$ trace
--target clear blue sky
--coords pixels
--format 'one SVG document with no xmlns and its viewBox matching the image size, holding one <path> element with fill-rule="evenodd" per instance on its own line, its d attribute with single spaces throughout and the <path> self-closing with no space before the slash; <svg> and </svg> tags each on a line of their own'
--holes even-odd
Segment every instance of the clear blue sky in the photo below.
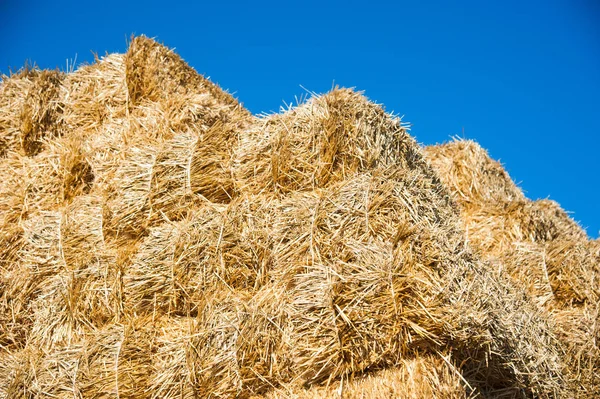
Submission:
<svg viewBox="0 0 600 399">
<path fill-rule="evenodd" d="M 421 143 L 430 144 L 445 141 L 455 134 L 477 140 L 498 160 L 499 158 L 530 198 L 550 198 L 557 201 L 596 238 L 600 231 L 600 41 L 600 4 L 597 0 L 529 1 L 467 1 L 456 7 L 442 1 L 355 2 L 299 1 L 198 2 L 193 6 L 182 6 L 175 2 L 103 1 L 91 7 L 82 2 L 0 0 L 0 71 L 6 73 L 10 67 L 19 68 L 28 59 L 45 68 L 65 68 L 67 59 L 90 63 L 93 53 L 125 52 L 130 34 L 147 34 L 172 47 L 198 71 L 206 75 L 236 95 L 252 112 L 277 111 L 281 105 L 305 93 L 301 87 L 324 93 L 335 84 L 364 90 L 368 96 L 413 124 L 412 132 Z"/>
</svg>

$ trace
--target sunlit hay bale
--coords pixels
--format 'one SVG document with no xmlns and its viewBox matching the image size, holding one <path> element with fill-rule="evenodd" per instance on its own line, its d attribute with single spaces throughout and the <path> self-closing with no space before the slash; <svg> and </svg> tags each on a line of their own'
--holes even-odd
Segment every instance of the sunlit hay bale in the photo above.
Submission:
<svg viewBox="0 0 600 399">
<path fill-rule="evenodd" d="M 33 85 L 33 76 L 36 76 L 37 70 L 26 67 L 16 73 L 11 74 L 10 76 L 2 75 L 0 85 L 0 158 L 5 157 L 9 151 L 19 151 L 21 144 L 21 121 L 20 116 L 29 90 Z"/>
<path fill-rule="evenodd" d="M 585 256 L 576 256 L 577 252 L 585 252 L 585 244 L 575 244 L 588 241 L 585 231 L 564 212 L 557 203 L 549 200 L 528 201 L 510 179 L 500 164 L 492 160 L 478 144 L 468 141 L 456 141 L 451 143 L 425 148 L 425 154 L 463 209 L 461 214 L 470 242 L 487 258 L 501 258 L 508 265 L 510 274 L 534 296 L 540 295 L 541 303 L 547 303 L 548 289 L 538 290 L 540 281 L 547 279 L 557 300 L 564 301 L 568 299 L 578 301 L 590 296 L 589 290 L 595 286 L 593 281 L 597 272 L 593 272 L 592 262 L 585 262 Z M 528 254 L 543 259 L 524 265 L 519 248 L 529 247 Z M 566 259 L 575 260 L 569 263 Z M 538 282 L 533 284 L 531 279 Z"/>
<path fill-rule="evenodd" d="M 593 305 L 600 301 L 600 254 L 594 252 L 592 246 L 589 241 L 574 241 L 567 239 L 562 240 L 558 239 L 545 244 L 546 266 L 549 274 L 553 292 L 557 301 L 571 306 L 587 302 Z"/>
<path fill-rule="evenodd" d="M 403 359 L 397 367 L 379 371 L 362 376 L 357 376 L 335 382 L 327 386 L 315 386 L 308 389 L 300 386 L 286 386 L 272 391 L 265 395 L 263 399 L 324 399 L 341 397 L 347 399 L 391 399 L 400 398 L 413 399 L 428 398 L 461 399 L 469 397 L 470 390 L 465 387 L 465 383 L 457 368 L 447 358 L 442 359 L 440 355 L 431 355 L 423 354 L 413 358 Z M 257 399 L 262 397 L 254 397 L 251 399 Z"/>
<path fill-rule="evenodd" d="M 8 150 L 18 151 L 25 155 L 31 156 L 40 152 L 43 147 L 44 137 L 60 135 L 61 129 L 59 121 L 63 106 L 58 97 L 64 75 L 58 71 L 40 70 L 36 68 L 32 69 L 25 69 L 10 77 L 4 77 L 0 88 L 2 97 L 0 104 L 1 113 L 0 120 L 0 126 L 2 133 L 0 140 L 0 156 L 5 156 Z"/>
<path fill-rule="evenodd" d="M 587 241 L 588 237 L 584 230 L 572 219 L 568 215 L 556 202 L 549 200 L 539 200 L 526 203 L 521 210 L 521 215 L 517 213 L 525 239 L 538 242 L 550 241 L 559 238 L 563 238 L 573 240 L 582 240 Z"/>
<path fill-rule="evenodd" d="M 91 139 L 97 134 L 102 134 L 105 125 L 116 119 L 127 117 L 127 88 L 125 76 L 125 54 L 111 54 L 95 60 L 93 64 L 82 66 L 66 75 L 60 95 L 64 108 L 60 120 L 67 133 L 77 131 L 82 132 Z"/>
<path fill-rule="evenodd" d="M 61 212 L 43 211 L 33 215 L 28 219 L 22 222 L 24 233 L 25 245 L 20 254 L 20 258 L 23 263 L 36 277 L 36 279 L 43 279 L 49 276 L 55 275 L 66 268 L 66 264 L 62 254 L 61 225 L 63 221 Z"/>
<path fill-rule="evenodd" d="M 284 113 L 267 116 L 239 134 L 239 141 L 234 153 L 234 169 L 237 183 L 241 190 L 251 192 L 274 191 L 284 193 L 292 191 L 304 191 L 326 186 L 330 183 L 346 179 L 359 171 L 369 170 L 377 166 L 405 165 L 423 162 L 418 147 L 406 131 L 399 118 L 386 114 L 382 107 L 369 101 L 361 94 L 348 89 L 337 89 L 327 94 L 313 97 L 305 103 L 291 109 Z"/>
<path fill-rule="evenodd" d="M 196 399 L 192 384 L 192 374 L 193 370 L 188 361 L 192 348 L 191 343 L 196 330 L 197 322 L 196 318 L 182 317 L 168 317 L 160 328 L 160 334 L 156 338 L 156 349 L 153 354 L 152 365 L 152 376 L 148 393 L 152 399 Z"/>
<path fill-rule="evenodd" d="M 119 312 L 119 304 L 117 303 L 118 277 L 115 267 L 115 254 L 105 244 L 103 234 L 102 204 L 97 197 L 83 196 L 78 198 L 64 210 L 60 226 L 60 248 L 61 258 L 65 267 L 45 279 L 39 294 L 32 306 L 35 318 L 30 340 L 40 345 L 56 345 L 57 343 L 70 341 L 74 336 L 79 336 L 90 329 L 99 328 L 116 318 Z"/>
<path fill-rule="evenodd" d="M 171 220 L 182 220 L 194 207 L 207 201 L 194 191 L 193 182 L 197 176 L 193 174 L 192 166 L 194 162 L 196 146 L 200 139 L 196 134 L 188 133 L 175 135 L 172 139 L 164 143 L 157 154 L 153 168 L 150 190 L 148 194 L 148 205 L 151 210 L 150 219 L 158 221 Z"/>
<path fill-rule="evenodd" d="M 37 288 L 37 282 L 33 277 L 32 272 L 28 269 L 24 267 L 18 262 L 15 262 L 5 269 L 0 269 L 1 274 L 0 279 L 0 347 L 8 351 L 13 351 L 24 347 L 33 324 L 33 313 L 30 308 L 31 306 L 31 300 L 34 296 Z"/>
<path fill-rule="evenodd" d="M 79 343 L 63 348 L 46 351 L 35 348 L 27 348 L 19 352 L 11 354 L 8 363 L 0 366 L 0 373 L 5 381 L 0 382 L 0 398 L 36 398 L 41 397 L 66 398 L 82 398 L 77 381 L 85 361 L 81 357 L 82 347 Z M 6 366 L 7 373 L 3 373 L 2 366 Z"/>
<path fill-rule="evenodd" d="M 508 266 L 510 272 L 520 284 L 526 282 L 521 278 L 527 273 L 534 279 L 548 279 L 555 299 L 561 302 L 575 301 L 580 302 L 589 299 L 596 300 L 600 295 L 597 279 L 598 271 L 597 260 L 592 262 L 593 256 L 590 252 L 586 234 L 557 204 L 551 201 L 537 201 L 513 202 L 504 204 L 488 205 L 463 211 L 463 217 L 471 244 L 480 250 L 484 257 L 503 259 Z M 519 251 L 514 248 L 528 246 L 542 261 L 524 264 L 519 257 Z M 529 291 L 531 295 L 548 294 L 535 291 Z"/>
<path fill-rule="evenodd" d="M 6 262 L 0 269 L 2 273 L 0 299 L 0 309 L 5 322 L 0 325 L 0 340 L 3 344 L 21 346 L 25 343 L 33 323 L 32 302 L 38 294 L 40 287 L 48 276 L 58 271 L 63 265 L 58 248 L 60 240 L 59 234 L 55 233 L 60 227 L 60 213 L 46 212 L 33 217 L 20 223 L 19 241 L 14 257 Z"/>
<path fill-rule="evenodd" d="M 94 176 L 90 166 L 79 147 L 79 141 L 64 138 L 47 143 L 44 151 L 32 157 L 25 157 L 14 153 L 2 160 L 3 174 L 7 177 L 0 182 L 0 207 L 5 213 L 4 218 L 12 222 L 26 218 L 28 214 L 40 211 L 54 210 L 78 196 L 89 192 L 94 180 Z"/>
<path fill-rule="evenodd" d="M 424 147 L 424 155 L 439 175 L 444 184 L 449 188 L 454 198 L 461 206 L 466 207 L 472 204 L 476 205 L 481 203 L 503 201 L 501 202 L 523 200 L 524 196 L 522 192 L 514 183 L 508 174 L 500 163 L 490 158 L 487 152 L 478 143 L 468 140 L 457 140 L 444 144 Z"/>
<path fill-rule="evenodd" d="M 127 308 L 136 312 L 164 312 L 170 314 L 195 315 L 198 311 L 198 301 L 207 293 L 222 290 L 249 290 L 254 287 L 256 278 L 254 255 L 244 244 L 229 224 L 222 208 L 206 205 L 179 222 L 163 224 L 150 230 L 148 236 L 144 239 L 123 278 Z"/>
<path fill-rule="evenodd" d="M 20 115 L 21 123 L 21 149 L 23 153 L 30 156 L 38 153 L 42 150 L 44 138 L 59 135 L 61 130 L 59 114 L 63 112 L 63 106 L 58 97 L 61 85 L 64 75 L 57 71 L 42 70 L 38 72 L 33 84 L 29 89 Z"/>
<path fill-rule="evenodd" d="M 274 273 L 284 270 L 289 282 L 289 310 L 291 327 L 290 355 L 294 360 L 293 371 L 309 384 L 361 372 L 371 367 L 391 366 L 417 347 L 436 346 L 440 329 L 434 307 L 438 306 L 435 294 L 440 291 L 439 276 L 434 266 L 438 254 L 431 254 L 418 242 L 428 236 L 427 227 L 420 232 L 413 223 L 403 201 L 407 199 L 408 192 L 389 175 L 373 177 L 366 176 L 342 183 L 330 192 L 307 202 L 293 197 L 283 205 L 295 210 L 297 217 L 307 216 L 312 228 L 302 235 L 294 237 L 294 245 L 274 254 Z M 307 210 L 295 208 L 309 205 Z"/>
<path fill-rule="evenodd" d="M 38 366 L 41 355 L 38 351 L 34 351 L 30 349 L 22 349 L 18 351 L 6 351 L 3 347 L 0 351 L 0 375 L 4 377 L 0 379 L 0 399 L 35 397 L 35 392 L 31 389 L 34 383 L 34 379 L 35 375 L 30 371 L 30 367 L 34 365 Z"/>
<path fill-rule="evenodd" d="M 480 206 L 462 210 L 461 215 L 471 242 L 485 253 L 493 255 L 501 254 L 516 241 L 523 241 L 542 244 L 560 238 L 574 240 L 582 240 L 587 241 L 587 235 L 554 201 L 544 200 L 532 201 L 520 201 L 504 202 L 483 204 Z"/>
<path fill-rule="evenodd" d="M 185 216 L 193 205 L 203 200 L 192 192 L 190 171 L 195 143 L 199 139 L 193 134 L 181 134 L 168 141 L 155 140 L 151 141 L 140 141 L 123 150 L 121 156 L 100 172 L 98 184 L 100 190 L 107 198 L 106 202 L 108 214 L 106 229 L 110 233 L 118 236 L 123 233 L 141 235 L 149 228 L 171 218 L 178 220 Z"/>
<path fill-rule="evenodd" d="M 147 199 L 151 188 L 153 171 L 158 151 L 158 144 L 154 142 L 145 143 L 139 143 L 127 149 L 119 159 L 115 159 L 112 167 L 106 170 L 107 174 L 99 176 L 98 191 L 106 196 L 106 210 L 107 214 L 105 230 L 110 234 L 118 236 L 123 234 L 142 235 L 148 227 L 148 221 L 150 210 Z"/>
<path fill-rule="evenodd" d="M 285 338 L 288 322 L 288 316 L 285 311 L 285 290 L 270 287 L 265 287 L 253 296 L 234 291 L 209 298 L 198 317 L 198 327 L 189 345 L 188 361 L 192 369 L 191 373 L 194 390 L 198 397 L 215 398 L 230 398 L 237 397 L 246 398 L 253 394 L 261 394 L 294 377 L 289 373 L 291 359 Z"/>
<path fill-rule="evenodd" d="M 104 170 L 98 172 L 98 184 L 107 195 L 107 207 L 111 215 L 106 228 L 118 235 L 121 231 L 142 234 L 146 229 L 168 220 L 176 221 L 186 217 L 188 213 L 196 207 L 209 201 L 228 202 L 234 194 L 231 177 L 221 181 L 208 171 L 211 156 L 204 156 L 206 141 L 218 141 L 208 137 L 212 135 L 220 136 L 219 130 L 221 125 L 217 122 L 216 126 L 202 133 L 189 132 L 175 134 L 170 140 L 139 140 L 123 151 L 120 157 L 115 159 L 111 165 L 105 165 Z M 221 152 L 227 149 L 221 148 Z"/>
<path fill-rule="evenodd" d="M 0 160 L 0 270 L 5 270 L 11 268 L 17 257 L 18 252 L 22 243 L 22 229 L 19 224 L 22 219 L 26 217 L 25 200 L 27 196 L 27 165 L 30 161 L 30 158 L 21 156 L 15 153 L 11 153 L 8 157 Z"/>
</svg>

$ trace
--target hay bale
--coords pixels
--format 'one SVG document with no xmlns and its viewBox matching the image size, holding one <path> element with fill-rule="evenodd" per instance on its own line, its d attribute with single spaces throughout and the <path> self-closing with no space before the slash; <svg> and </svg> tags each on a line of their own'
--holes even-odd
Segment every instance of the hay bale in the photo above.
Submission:
<svg viewBox="0 0 600 399">
<path fill-rule="evenodd" d="M 283 287 L 287 294 L 280 299 L 285 309 L 283 364 L 289 364 L 288 377 L 307 384 L 314 384 L 360 373 L 374 367 L 392 367 L 415 352 L 441 349 L 447 346 L 457 349 L 456 357 L 465 362 L 462 370 L 475 385 L 490 389 L 528 389 L 540 395 L 561 392 L 561 365 L 557 355 L 557 344 L 545 319 L 510 282 L 491 272 L 492 266 L 481 263 L 467 250 L 454 207 L 428 170 L 410 170 L 398 168 L 360 175 L 324 190 L 294 193 L 281 199 L 264 194 L 242 197 L 229 205 L 233 223 L 241 231 L 239 235 L 257 256 L 258 269 L 266 277 L 260 280 L 263 284 Z M 235 307 L 230 310 L 214 310 L 225 335 L 207 339 L 204 348 L 229 348 L 224 360 L 222 351 L 202 358 L 215 359 L 219 373 L 231 373 L 226 362 L 236 358 L 235 343 L 240 339 L 239 312 Z M 227 381 L 216 397 L 248 394 L 237 373 L 223 375 L 209 375 L 205 381 Z M 521 343 L 520 336 L 528 336 L 528 343 Z"/>
<path fill-rule="evenodd" d="M 349 178 L 358 172 L 370 170 L 378 166 L 402 165 L 411 167 L 422 161 L 418 147 L 399 118 L 386 114 L 382 107 L 367 100 L 362 94 L 346 89 L 339 89 L 322 96 L 316 96 L 304 103 L 283 113 L 264 117 L 252 126 L 239 134 L 239 141 L 235 149 L 233 166 L 237 183 L 241 191 L 256 193 L 267 191 L 286 193 L 293 191 L 307 191 Z"/>
<path fill-rule="evenodd" d="M 214 202 L 229 202 L 234 195 L 234 183 L 230 170 L 232 151 L 237 139 L 237 132 L 249 125 L 253 118 L 249 112 L 229 94 L 196 72 L 171 50 L 143 36 L 132 39 L 126 58 L 126 75 L 130 109 L 134 115 L 140 111 L 156 108 L 156 103 L 164 103 L 160 108 L 165 109 L 164 114 L 174 132 L 186 131 L 192 126 L 199 127 L 198 131 L 202 132 L 201 139 L 195 149 L 197 156 L 193 166 L 200 176 L 199 183 L 196 187 L 203 196 Z M 195 107 L 189 107 L 190 102 Z"/>
<path fill-rule="evenodd" d="M 153 354 L 152 365 L 152 376 L 148 393 L 152 399 L 192 399 L 197 397 L 192 384 L 194 370 L 189 361 L 193 348 L 190 344 L 194 338 L 194 333 L 197 329 L 197 318 L 175 317 L 170 316 L 160 328 L 161 334 L 156 337 L 156 349 Z"/>
<path fill-rule="evenodd" d="M 10 378 L 0 384 L 0 394 L 8 396 L 107 397 L 246 397 L 284 392 L 301 395 L 311 385 L 315 395 L 326 395 L 343 379 L 350 395 L 392 395 L 405 388 L 432 393 L 437 386 L 449 396 L 461 395 L 468 385 L 483 395 L 567 397 L 580 388 L 565 384 L 559 346 L 548 318 L 506 275 L 504 263 L 484 261 L 472 251 L 461 226 L 458 207 L 400 120 L 351 90 L 335 90 L 279 115 L 255 119 L 234 99 L 194 71 L 170 50 L 145 37 L 133 39 L 126 56 L 112 55 L 68 75 L 46 92 L 35 91 L 31 81 L 16 81 L 1 87 L 26 87 L 31 95 L 9 94 L 0 104 L 17 104 L 27 112 L 0 117 L 9 128 L 3 140 L 13 142 L 23 130 L 13 122 L 24 115 L 27 122 L 27 156 L 12 149 L 4 153 L 2 174 L 14 175 L 0 182 L 2 236 L 0 294 L 0 371 Z M 551 205 L 525 202 L 498 170 L 482 178 L 475 172 L 461 191 L 465 196 L 487 198 L 485 206 L 470 206 L 480 223 L 480 249 L 487 244 L 484 229 L 500 220 L 485 214 L 497 211 L 488 204 L 499 198 L 514 208 L 506 235 L 491 238 L 488 246 L 499 249 L 516 239 L 544 248 L 557 262 L 548 266 L 550 279 L 535 273 L 524 274 L 540 294 L 549 286 L 565 303 L 582 305 L 574 316 L 587 339 L 597 333 L 586 325 L 595 317 L 590 303 L 597 291 L 580 289 L 585 279 L 552 285 L 577 267 L 568 261 L 599 253 L 597 245 L 565 246 L 557 240 L 562 234 L 578 235 L 577 229 Z M 576 380 L 588 387 L 597 367 L 594 356 L 567 356 L 567 365 L 585 364 Z M 505 185 L 486 197 L 484 187 L 497 181 Z M 399 382 L 390 388 L 382 388 L 383 379 Z M 486 169 L 485 158 L 479 153 L 476 164 Z M 574 330 L 558 330 L 563 341 Z M 538 252 L 526 260 L 540 263 Z M 359 378 L 373 372 L 380 373 L 369 380 Z M 452 371 L 455 364 L 465 380 Z"/>
<path fill-rule="evenodd" d="M 132 38 L 126 57 L 126 71 L 127 87 L 130 104 L 134 106 L 138 104 L 143 100 L 157 101 L 165 97 L 173 97 L 180 94 L 185 94 L 191 91 L 200 92 L 208 92 L 218 104 L 238 106 L 237 101 L 230 95 L 222 91 L 219 87 L 200 75 L 188 65 L 172 50 L 144 36 Z M 248 111 L 239 109 L 244 113 Z"/>
<path fill-rule="evenodd" d="M 40 261 L 27 258 L 30 250 L 42 242 L 34 242 L 57 227 L 52 218 L 48 219 L 38 216 L 42 214 L 50 214 L 91 189 L 93 178 L 89 165 L 75 142 L 62 138 L 45 144 L 47 149 L 32 157 L 23 156 L 13 152 L 1 160 L 3 169 L 0 175 L 0 267 L 2 271 L 0 283 L 3 287 L 0 297 L 1 318 L 5 321 L 0 328 L 0 341 L 13 343 L 24 342 L 24 334 L 30 327 L 32 317 L 29 310 L 31 300 L 45 275 L 54 273 L 54 269 L 44 273 L 42 277 L 38 276 L 37 267 L 30 267 Z M 40 254 L 49 260 L 55 256 L 44 252 L 48 248 L 42 248 Z M 37 223 L 50 223 L 49 231 L 44 230 L 44 225 L 33 226 Z"/>
<path fill-rule="evenodd" d="M 167 314 L 194 315 L 198 313 L 198 304 L 207 293 L 226 290 L 248 290 L 255 286 L 256 272 L 254 268 L 254 256 L 239 239 L 236 231 L 231 229 L 224 209 L 207 205 L 179 222 L 163 224 L 151 230 L 140 246 L 131 264 L 127 269 L 123 279 L 127 308 L 137 312 L 145 312 L 154 313 L 158 311 Z"/>
<path fill-rule="evenodd" d="M 596 301 L 598 297 L 598 285 L 595 281 L 598 265 L 585 259 L 592 254 L 577 255 L 576 252 L 584 252 L 587 245 L 588 237 L 584 230 L 565 213 L 556 202 L 548 200 L 531 201 L 525 198 L 498 163 L 490 159 L 486 152 L 473 142 L 456 141 L 451 143 L 426 148 L 425 153 L 430 161 L 461 206 L 461 217 L 471 243 L 487 259 L 499 258 L 503 260 L 518 283 L 524 285 L 533 296 L 543 303 L 547 302 L 548 288 L 539 289 L 545 278 L 550 285 L 554 299 L 564 302 L 569 300 L 582 301 L 585 297 Z M 537 253 L 538 260 L 523 255 L 522 247 L 529 247 L 529 253 Z"/>
<path fill-rule="evenodd" d="M 206 177 L 197 166 L 202 158 L 199 150 L 203 139 L 195 133 L 180 133 L 168 140 L 157 140 L 137 143 L 122 151 L 122 157 L 99 173 L 99 192 L 103 192 L 107 197 L 107 210 L 110 216 L 106 228 L 111 234 L 118 235 L 122 232 L 138 235 L 144 235 L 147 229 L 158 225 L 166 220 L 176 221 L 184 219 L 190 212 L 209 201 L 202 193 L 207 194 L 204 182 Z"/>
<path fill-rule="evenodd" d="M 209 398 L 230 398 L 235 397 L 246 398 L 252 395 L 263 393 L 294 377 L 290 372 L 290 354 L 285 352 L 290 349 L 285 342 L 287 317 L 284 306 L 285 291 L 271 287 L 265 287 L 253 296 L 234 291 L 213 296 L 207 300 L 198 319 L 199 323 L 189 347 L 188 359 L 191 369 L 192 383 L 197 396 Z"/>
<path fill-rule="evenodd" d="M 84 196 L 79 198 L 67 207 L 60 216 L 60 224 L 57 226 L 59 241 L 54 243 L 60 255 L 60 267 L 52 273 L 41 276 L 39 292 L 32 305 L 32 311 L 35 315 L 30 340 L 41 346 L 50 346 L 71 340 L 73 336 L 80 336 L 91 329 L 100 328 L 112 321 L 118 320 L 120 311 L 118 271 L 114 251 L 104 242 L 103 229 L 102 206 L 99 198 Z"/>
<path fill-rule="evenodd" d="M 451 142 L 439 145 L 428 146 L 423 149 L 424 155 L 439 175 L 445 185 L 450 191 L 454 199 L 464 208 L 472 204 L 515 201 L 523 200 L 524 196 L 521 190 L 517 187 L 501 164 L 490 158 L 486 150 L 474 141 L 468 140 L 455 140 Z"/>
<path fill-rule="evenodd" d="M 77 69 L 66 74 L 60 95 L 61 101 L 64 105 L 63 111 L 60 117 L 60 121 L 68 135 L 74 132 L 79 132 L 92 141 L 96 140 L 104 135 L 104 126 L 117 119 L 126 118 L 127 114 L 127 88 L 125 76 L 125 56 L 121 54 L 108 54 L 99 59 L 97 57 L 93 64 L 81 66 Z"/>
<path fill-rule="evenodd" d="M 0 156 L 5 156 L 8 151 L 18 151 L 27 156 L 33 156 L 42 151 L 44 140 L 49 137 L 61 135 L 60 113 L 61 115 L 63 108 L 59 98 L 59 94 L 64 75 L 57 71 L 42 70 L 26 68 L 11 77 L 3 76 L 0 91 L 2 100 L 0 106 L 2 117 L 0 117 L 0 130 L 2 134 L 0 141 Z"/>
<path fill-rule="evenodd" d="M 20 115 L 24 105 L 29 90 L 33 84 L 33 79 L 29 76 L 36 73 L 26 66 L 20 71 L 9 76 L 1 75 L 0 90 L 0 158 L 5 157 L 9 151 L 18 151 L 21 143 L 21 124 Z"/>
</svg>

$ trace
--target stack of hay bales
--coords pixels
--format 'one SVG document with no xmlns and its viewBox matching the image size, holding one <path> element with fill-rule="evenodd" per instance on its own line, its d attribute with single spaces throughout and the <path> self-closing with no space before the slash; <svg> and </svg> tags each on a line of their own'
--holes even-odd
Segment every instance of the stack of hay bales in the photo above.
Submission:
<svg viewBox="0 0 600 399">
<path fill-rule="evenodd" d="M 199 75 L 169 49 L 145 37 L 137 37 L 125 55 L 111 55 L 67 74 L 32 70 L 2 79 L 0 106 L 0 224 L 0 398 L 33 397 L 229 398 L 414 397 L 426 395 L 450 398 L 474 395 L 513 397 L 569 397 L 576 391 L 566 382 L 564 361 L 553 318 L 504 272 L 505 264 L 471 248 L 472 230 L 465 234 L 459 206 L 400 120 L 352 90 L 337 89 L 277 115 L 254 117 L 229 95 Z M 530 221 L 526 235 L 564 235 L 562 227 L 536 222 L 549 213 L 531 214 L 523 208 Z M 554 281 L 564 295 L 589 295 L 577 278 Z M 567 260 L 554 253 L 557 270 L 568 270 Z"/>
<path fill-rule="evenodd" d="M 425 154 L 444 182 L 461 208 L 461 216 L 471 244 L 486 258 L 502 262 L 514 280 L 515 284 L 522 286 L 539 306 L 549 314 L 558 331 L 565 354 L 567 377 L 578 397 L 595 397 L 600 390 L 600 348 L 598 344 L 600 315 L 600 253 L 598 249 L 598 240 L 590 240 L 584 230 L 565 213 L 556 202 L 548 200 L 532 201 L 526 198 L 499 163 L 491 159 L 486 152 L 474 142 L 460 140 L 441 145 L 426 147 Z"/>
</svg>

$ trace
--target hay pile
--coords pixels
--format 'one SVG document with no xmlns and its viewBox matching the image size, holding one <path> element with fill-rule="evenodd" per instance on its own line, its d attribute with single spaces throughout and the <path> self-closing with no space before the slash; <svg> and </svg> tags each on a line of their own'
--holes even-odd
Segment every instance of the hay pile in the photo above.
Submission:
<svg viewBox="0 0 600 399">
<path fill-rule="evenodd" d="M 500 168 L 480 182 L 477 169 L 469 166 L 456 179 L 427 160 L 401 120 L 352 90 L 336 89 L 276 115 L 254 117 L 232 97 L 188 67 L 174 52 L 146 37 L 136 37 L 125 55 L 110 55 L 70 73 L 25 70 L 1 81 L 0 111 L 0 398 L 33 397 L 229 398 L 414 397 L 571 397 L 593 387 L 591 378 L 599 367 L 583 351 L 590 341 L 568 341 L 575 328 L 560 320 L 576 320 L 578 329 L 592 335 L 590 305 L 597 294 L 589 276 L 574 269 L 595 265 L 585 257 L 599 252 L 598 242 L 564 241 L 579 230 L 557 207 L 528 203 Z M 537 271 L 524 272 L 526 285 L 511 278 L 519 267 L 505 248 L 513 241 L 533 245 L 544 239 L 544 265 L 554 262 L 545 282 Z M 515 218 L 490 207 L 471 218 L 468 206 L 499 202 L 498 197 L 518 204 L 510 214 L 521 218 L 500 233 L 484 233 L 499 211 L 508 226 Z M 548 307 L 544 295 L 555 295 L 563 306 Z M 582 362 L 576 379 L 572 367 L 577 349 Z"/>
</svg>

